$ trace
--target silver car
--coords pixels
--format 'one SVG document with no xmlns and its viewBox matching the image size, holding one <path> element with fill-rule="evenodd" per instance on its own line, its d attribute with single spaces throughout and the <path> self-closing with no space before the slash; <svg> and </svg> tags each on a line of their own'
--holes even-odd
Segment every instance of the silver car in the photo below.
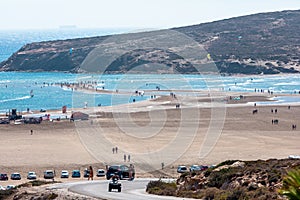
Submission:
<svg viewBox="0 0 300 200">
<path fill-rule="evenodd" d="M 34 172 L 28 172 L 27 179 L 32 180 L 37 178 L 36 173 Z"/>
<path fill-rule="evenodd" d="M 105 170 L 103 169 L 98 169 L 97 172 L 97 177 L 101 177 L 105 176 Z"/>
<path fill-rule="evenodd" d="M 188 172 L 188 168 L 186 166 L 182 165 L 181 165 L 177 167 L 177 172 L 180 173 L 184 173 Z"/>
</svg>

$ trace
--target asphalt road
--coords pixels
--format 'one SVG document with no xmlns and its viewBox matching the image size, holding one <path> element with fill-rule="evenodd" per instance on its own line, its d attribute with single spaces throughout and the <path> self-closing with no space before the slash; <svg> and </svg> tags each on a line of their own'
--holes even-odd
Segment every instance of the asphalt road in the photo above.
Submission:
<svg viewBox="0 0 300 200">
<path fill-rule="evenodd" d="M 118 200 L 123 200 L 127 199 L 136 200 L 145 199 L 150 200 L 167 199 L 165 200 L 171 199 L 182 200 L 187 198 L 166 197 L 162 196 L 150 195 L 145 192 L 146 186 L 150 181 L 155 179 L 136 179 L 132 181 L 121 180 L 122 186 L 122 192 L 112 191 L 114 192 L 108 192 L 108 185 L 109 181 L 104 180 L 96 181 L 85 181 L 73 183 L 68 183 L 58 184 L 49 188 L 68 188 L 72 192 L 84 195 L 101 199 Z"/>
</svg>

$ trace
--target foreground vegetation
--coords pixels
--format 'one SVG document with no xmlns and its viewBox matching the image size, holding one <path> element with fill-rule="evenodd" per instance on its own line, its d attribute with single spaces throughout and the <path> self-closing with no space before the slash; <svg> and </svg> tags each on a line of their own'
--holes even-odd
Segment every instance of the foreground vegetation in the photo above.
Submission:
<svg viewBox="0 0 300 200">
<path fill-rule="evenodd" d="M 18 189 L 22 188 L 26 188 L 40 186 L 57 183 L 60 183 L 56 181 L 50 181 L 52 182 L 47 181 L 35 180 L 20 185 L 15 188 L 8 190 L 0 190 L 0 200 L 3 199 L 12 199 L 16 200 L 27 199 L 28 195 L 29 194 L 25 191 L 20 193 Z M 35 198 L 29 198 L 31 199 L 48 200 L 55 199 L 59 196 L 57 194 L 50 192 L 48 193 L 43 194 L 40 196 L 36 195 L 38 196 Z"/>
<path fill-rule="evenodd" d="M 300 160 L 293 160 L 289 159 L 281 160 L 271 159 L 273 160 L 261 161 L 263 160 L 242 162 L 240 161 L 228 161 L 221 163 L 213 169 L 209 169 L 205 171 L 196 173 L 186 173 L 181 175 L 176 182 L 166 183 L 160 180 L 150 182 L 147 187 L 147 192 L 151 194 L 163 195 L 190 198 L 205 199 L 209 200 L 216 199 L 220 200 L 243 199 L 259 199 L 263 200 L 276 199 L 300 199 L 300 174 L 299 170 L 300 164 Z"/>
</svg>

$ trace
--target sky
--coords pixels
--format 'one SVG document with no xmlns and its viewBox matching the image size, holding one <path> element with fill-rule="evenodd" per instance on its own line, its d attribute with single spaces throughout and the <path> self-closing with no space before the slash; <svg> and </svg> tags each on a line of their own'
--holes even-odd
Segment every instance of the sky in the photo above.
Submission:
<svg viewBox="0 0 300 200">
<path fill-rule="evenodd" d="M 104 0 L 10 0 L 0 0 L 0 5 L 1 9 L 0 16 L 0 30 L 19 29 L 50 29 L 57 28 L 61 26 L 75 26 L 79 28 L 151 28 L 155 29 L 160 28 L 169 28 L 196 24 L 224 19 L 239 16 L 263 12 L 290 10 L 295 10 L 300 9 L 300 0 Z"/>
</svg>

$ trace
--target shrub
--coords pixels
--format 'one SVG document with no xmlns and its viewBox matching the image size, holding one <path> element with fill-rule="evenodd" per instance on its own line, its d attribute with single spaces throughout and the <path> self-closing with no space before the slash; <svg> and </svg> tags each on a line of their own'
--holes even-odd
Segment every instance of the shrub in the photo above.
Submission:
<svg viewBox="0 0 300 200">
<path fill-rule="evenodd" d="M 171 183 L 164 182 L 160 180 L 156 181 L 150 181 L 147 186 L 146 191 L 147 192 L 151 194 L 161 195 L 168 196 L 175 196 L 176 194 L 176 192 L 177 186 L 175 182 L 169 182 Z"/>
<path fill-rule="evenodd" d="M 294 200 L 300 200 L 300 170 L 298 169 L 290 171 L 289 171 L 287 176 L 284 178 L 283 182 L 283 186 L 279 193 L 288 197 L 289 199 Z"/>
<path fill-rule="evenodd" d="M 10 189 L 12 190 L 0 190 L 0 199 L 6 199 L 10 196 L 15 193 L 16 190 L 14 189 Z"/>
<path fill-rule="evenodd" d="M 231 180 L 237 173 L 237 169 L 233 168 L 226 168 L 228 169 L 223 169 L 219 171 L 215 171 L 211 172 L 209 178 L 208 187 L 213 187 L 220 188 Z M 227 188 L 223 188 L 221 189 L 225 189 Z"/>
</svg>

